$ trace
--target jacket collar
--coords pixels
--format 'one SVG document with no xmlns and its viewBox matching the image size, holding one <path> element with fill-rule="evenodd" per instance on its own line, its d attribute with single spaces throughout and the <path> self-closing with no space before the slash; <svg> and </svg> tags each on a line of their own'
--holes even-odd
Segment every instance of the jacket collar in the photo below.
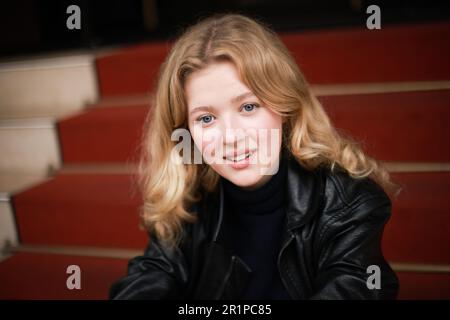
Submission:
<svg viewBox="0 0 450 320">
<path fill-rule="evenodd" d="M 313 170 L 308 170 L 299 164 L 295 158 L 291 157 L 288 163 L 287 192 L 287 226 L 289 231 L 302 226 L 308 222 L 316 213 L 319 209 L 324 192 L 324 186 L 323 171 L 321 167 Z"/>
<path fill-rule="evenodd" d="M 287 205 L 286 210 L 286 223 L 285 227 L 289 232 L 300 227 L 308 222 L 315 214 L 319 210 L 320 200 L 324 192 L 322 174 L 323 171 L 319 168 L 315 170 L 308 170 L 299 164 L 293 156 L 288 157 L 288 168 L 286 181 L 287 185 L 286 192 Z M 230 240 L 228 236 L 230 233 L 225 230 L 227 224 L 223 221 L 227 218 L 224 214 L 224 191 L 222 181 L 220 179 L 218 194 L 218 202 L 214 210 L 210 214 L 214 215 L 213 222 L 214 229 L 213 236 L 213 241 L 222 243 L 229 246 Z"/>
</svg>

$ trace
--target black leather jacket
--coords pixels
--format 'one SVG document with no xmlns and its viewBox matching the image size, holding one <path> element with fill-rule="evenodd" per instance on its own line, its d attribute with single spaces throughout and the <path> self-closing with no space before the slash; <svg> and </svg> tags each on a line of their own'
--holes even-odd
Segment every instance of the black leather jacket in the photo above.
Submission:
<svg viewBox="0 0 450 320">
<path fill-rule="evenodd" d="M 370 179 L 353 179 L 342 170 L 332 173 L 324 167 L 309 171 L 300 166 L 296 160 L 290 159 L 288 163 L 286 217 L 278 260 L 278 270 L 287 291 L 293 299 L 393 299 L 397 296 L 398 284 L 396 275 L 385 261 L 380 248 L 383 229 L 390 216 L 391 208 L 390 199 L 381 188 Z M 113 284 L 110 290 L 110 298 L 117 299 L 239 299 L 251 273 L 248 267 L 231 249 L 223 211 L 223 188 L 219 183 L 218 191 L 207 195 L 195 208 L 199 218 L 197 223 L 185 225 L 183 240 L 179 249 L 170 250 L 165 248 L 152 235 L 144 255 L 133 258 L 128 264 L 128 275 Z M 380 288 L 369 289 L 366 282 L 374 283 L 372 270 L 367 268 L 372 265 L 379 267 Z"/>
</svg>

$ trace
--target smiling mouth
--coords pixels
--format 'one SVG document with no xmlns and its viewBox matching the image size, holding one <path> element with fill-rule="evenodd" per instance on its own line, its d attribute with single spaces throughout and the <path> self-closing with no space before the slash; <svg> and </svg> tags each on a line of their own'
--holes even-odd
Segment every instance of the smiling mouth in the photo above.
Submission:
<svg viewBox="0 0 450 320">
<path fill-rule="evenodd" d="M 245 153 L 235 156 L 230 156 L 224 157 L 224 159 L 235 162 L 239 162 L 244 160 L 250 157 L 255 151 L 250 151 L 246 153 Z"/>
</svg>

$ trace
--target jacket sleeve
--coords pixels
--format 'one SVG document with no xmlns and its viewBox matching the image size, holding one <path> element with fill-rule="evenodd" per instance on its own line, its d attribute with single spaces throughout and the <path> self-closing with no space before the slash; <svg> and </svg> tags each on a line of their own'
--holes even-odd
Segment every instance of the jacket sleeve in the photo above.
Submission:
<svg viewBox="0 0 450 320">
<path fill-rule="evenodd" d="M 143 255 L 131 259 L 128 264 L 128 272 L 125 277 L 115 282 L 111 287 L 109 291 L 109 299 L 179 299 L 188 280 L 188 267 L 183 253 L 181 249 L 168 249 L 161 245 L 155 237 L 149 236 L 150 240 L 148 245 Z"/>
<path fill-rule="evenodd" d="M 315 291 L 311 299 L 395 299 L 398 291 L 398 282 L 397 277 L 384 258 L 381 249 L 381 240 L 384 227 L 391 214 L 391 203 L 388 197 L 372 196 L 363 200 L 359 197 L 358 204 L 347 205 L 345 209 L 335 213 L 328 221 L 322 229 L 319 236 L 321 247 L 318 262 L 318 271 L 314 283 Z"/>
</svg>

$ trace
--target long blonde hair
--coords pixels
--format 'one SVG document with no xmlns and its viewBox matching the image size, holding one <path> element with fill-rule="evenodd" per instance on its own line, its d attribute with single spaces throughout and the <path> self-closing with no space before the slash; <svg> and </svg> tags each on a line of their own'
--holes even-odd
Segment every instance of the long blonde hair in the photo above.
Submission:
<svg viewBox="0 0 450 320">
<path fill-rule="evenodd" d="M 355 179 L 370 177 L 389 193 L 397 186 L 391 182 L 388 172 L 383 165 L 365 154 L 359 145 L 349 137 L 345 137 L 334 128 L 320 103 L 311 92 L 309 86 L 290 53 L 275 33 L 262 23 L 238 14 L 222 14 L 209 17 L 189 28 L 178 38 L 161 67 L 153 104 L 146 121 L 141 148 L 142 153 L 138 168 L 138 181 L 143 200 L 140 214 L 142 226 L 151 232 L 155 232 L 157 237 L 167 245 L 178 246 L 184 222 L 191 223 L 196 220 L 195 215 L 188 211 L 189 206 L 201 199 L 200 187 L 203 192 L 212 192 L 216 187 L 220 177 L 208 165 L 185 164 L 172 161 L 174 147 L 178 141 L 171 141 L 171 133 L 178 128 L 187 128 L 187 108 L 184 91 L 185 79 L 192 73 L 199 70 L 216 61 L 225 60 L 232 62 L 238 70 L 241 79 L 266 106 L 287 119 L 283 125 L 283 140 L 284 146 L 302 166 L 311 171 L 320 165 L 326 165 L 333 171 L 335 167 L 343 168 Z"/>
</svg>

